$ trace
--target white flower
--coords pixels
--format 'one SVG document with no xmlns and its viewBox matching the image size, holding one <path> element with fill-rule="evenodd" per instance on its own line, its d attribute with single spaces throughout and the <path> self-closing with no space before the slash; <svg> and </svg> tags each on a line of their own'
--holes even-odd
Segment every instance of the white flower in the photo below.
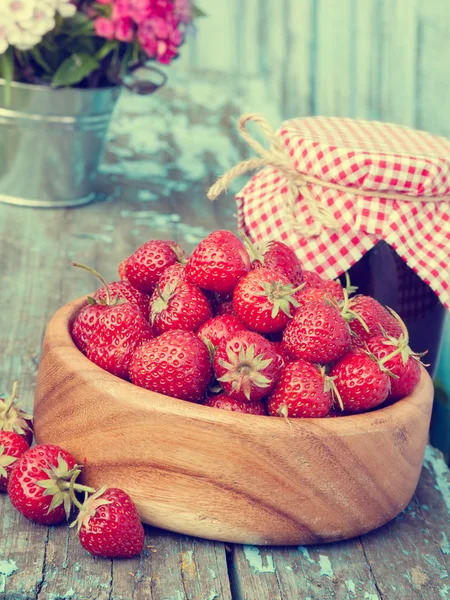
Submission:
<svg viewBox="0 0 450 600">
<path fill-rule="evenodd" d="M 77 8 L 68 0 L 0 0 L 0 54 L 4 53 L 10 45 L 20 50 L 27 50 L 39 44 L 43 36 L 55 27 L 55 17 L 57 12 L 64 18 L 73 16 Z"/>
</svg>

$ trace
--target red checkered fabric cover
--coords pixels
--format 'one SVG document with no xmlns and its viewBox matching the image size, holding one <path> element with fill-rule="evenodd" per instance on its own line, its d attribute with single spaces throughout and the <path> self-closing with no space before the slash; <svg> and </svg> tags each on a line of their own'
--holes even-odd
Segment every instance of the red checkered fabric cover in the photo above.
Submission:
<svg viewBox="0 0 450 600">
<path fill-rule="evenodd" d="M 340 230 L 332 231 L 323 228 L 319 236 L 308 238 L 300 237 L 286 217 L 289 207 L 286 202 L 286 178 L 274 168 L 266 167 L 256 174 L 236 197 L 238 208 L 238 225 L 253 241 L 279 239 L 292 245 L 307 270 L 314 270 L 324 277 L 334 278 L 346 271 L 381 239 L 390 244 L 407 264 L 434 290 L 446 307 L 450 309 L 450 205 L 448 201 L 404 201 L 369 196 L 371 191 L 430 197 L 450 196 L 450 143 L 447 139 L 397 125 L 340 118 L 310 117 L 285 121 L 276 133 L 283 141 L 286 152 L 299 172 L 322 180 L 364 191 L 365 196 L 328 188 L 318 184 L 309 184 L 309 189 L 318 202 L 327 205 L 340 225 Z M 306 201 L 299 195 L 295 205 L 295 218 L 301 223 L 311 224 L 312 220 Z"/>
</svg>

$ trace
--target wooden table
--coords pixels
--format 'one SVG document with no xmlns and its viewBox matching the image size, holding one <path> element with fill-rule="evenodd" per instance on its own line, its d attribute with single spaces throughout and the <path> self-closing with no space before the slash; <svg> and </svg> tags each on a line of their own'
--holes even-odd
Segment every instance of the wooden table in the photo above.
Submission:
<svg viewBox="0 0 450 600">
<path fill-rule="evenodd" d="M 29 523 L 12 509 L 6 497 L 0 498 L 0 600 L 100 599 L 105 600 L 353 600 L 444 600 L 450 597 L 450 474 L 438 452 L 429 447 L 418 490 L 407 510 L 386 527 L 358 539 L 329 546 L 280 548 L 234 547 L 147 528 L 146 551 L 140 559 L 124 561 L 94 560 L 81 548 L 73 531 L 64 526 L 46 529 Z M 94 283 L 89 276 L 70 267 L 73 260 L 93 265 L 111 280 L 115 279 L 117 263 L 149 238 L 174 239 L 189 251 L 208 231 L 218 228 L 235 228 L 234 203 L 230 196 L 211 205 L 205 198 L 205 190 L 225 165 L 240 157 L 243 151 L 227 124 L 228 114 L 237 115 L 236 106 L 190 101 L 188 112 L 180 112 L 180 105 L 187 100 L 168 89 L 162 93 L 163 102 L 150 113 L 143 99 L 136 99 L 127 108 L 127 120 L 121 112 L 114 125 L 112 143 L 99 185 L 99 195 L 108 199 L 76 210 L 33 210 L 0 205 L 1 308 L 0 315 L 0 385 L 4 392 L 16 378 L 20 380 L 20 394 L 26 407 L 31 408 L 41 343 L 45 327 L 53 312 L 67 301 L 92 290 Z M 154 124 L 161 147 L 152 154 L 148 147 Z M 210 152 L 216 144 L 217 154 Z"/>
</svg>

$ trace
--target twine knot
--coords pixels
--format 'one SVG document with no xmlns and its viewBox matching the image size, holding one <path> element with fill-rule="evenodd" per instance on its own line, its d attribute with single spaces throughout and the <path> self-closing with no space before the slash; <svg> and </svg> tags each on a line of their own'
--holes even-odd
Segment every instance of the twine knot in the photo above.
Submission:
<svg viewBox="0 0 450 600">
<path fill-rule="evenodd" d="M 295 230 L 301 235 L 310 237 L 319 235 L 322 227 L 337 229 L 339 225 L 329 209 L 321 205 L 311 193 L 308 186 L 308 178 L 297 171 L 290 158 L 285 152 L 283 142 L 275 133 L 267 121 L 260 115 L 251 113 L 242 115 L 238 122 L 238 131 L 244 140 L 260 157 L 242 161 L 233 167 L 218 179 L 208 192 L 208 199 L 215 200 L 238 177 L 250 171 L 257 170 L 269 166 L 276 168 L 287 179 L 287 192 L 286 197 L 288 210 L 286 216 Z M 313 218 L 313 223 L 309 225 L 299 223 L 294 215 L 295 203 L 300 194 L 307 203 L 310 213 Z M 246 125 L 250 120 L 259 126 L 267 140 L 269 145 L 267 149 L 247 132 Z"/>
</svg>

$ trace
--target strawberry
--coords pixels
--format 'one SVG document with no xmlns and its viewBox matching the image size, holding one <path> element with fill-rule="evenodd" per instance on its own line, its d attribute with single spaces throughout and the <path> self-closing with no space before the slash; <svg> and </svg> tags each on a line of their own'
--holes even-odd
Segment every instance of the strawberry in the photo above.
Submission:
<svg viewBox="0 0 450 600">
<path fill-rule="evenodd" d="M 392 378 L 390 384 L 391 382 L 389 397 L 392 400 L 397 400 L 406 397 L 412 393 L 419 382 L 421 377 L 421 373 L 420 362 L 412 357 L 410 357 L 406 364 L 403 372 L 398 379 Z"/>
<path fill-rule="evenodd" d="M 297 292 L 295 296 L 299 307 L 303 307 L 311 302 L 316 303 L 323 303 L 327 297 L 330 301 L 333 298 L 327 291 L 322 288 L 304 288 Z"/>
<path fill-rule="evenodd" d="M 9 431 L 0 431 L 0 492 L 3 492 L 7 490 L 7 485 L 16 462 L 29 448 L 29 446 L 25 439 L 17 433 Z"/>
<path fill-rule="evenodd" d="M 298 305 L 295 294 L 299 289 L 293 287 L 288 278 L 275 270 L 262 267 L 249 273 L 239 281 L 234 291 L 233 300 L 235 311 L 239 319 L 249 328 L 261 333 L 269 333 L 283 330 L 293 314 L 294 310 Z"/>
<path fill-rule="evenodd" d="M 86 355 L 89 340 L 92 334 L 93 329 L 99 318 L 103 314 L 107 308 L 107 306 L 98 304 L 93 299 L 94 305 L 88 300 L 89 304 L 81 309 L 74 321 L 71 328 L 71 332 L 72 338 L 75 344 L 82 353 Z"/>
<path fill-rule="evenodd" d="M 68 518 L 70 513 L 72 504 L 70 491 L 71 483 L 74 490 L 90 492 L 95 491 L 74 482 L 81 471 L 75 460 L 68 452 L 57 446 L 48 444 L 35 446 L 26 452 L 19 458 L 11 475 L 8 486 L 8 493 L 12 504 L 22 515 L 31 520 L 44 525 L 49 525 L 61 522 Z"/>
<path fill-rule="evenodd" d="M 134 308 L 144 316 L 147 318 L 149 297 L 147 295 L 133 287 L 128 281 L 120 281 L 118 282 L 113 282 L 108 284 L 109 293 L 111 298 L 128 302 Z M 97 301 L 102 300 L 106 301 L 107 297 L 106 291 L 104 287 L 102 287 L 94 294 L 93 298 Z"/>
<path fill-rule="evenodd" d="M 232 301 L 228 301 L 222 303 L 218 305 L 216 312 L 216 316 L 223 315 L 231 315 L 236 316 L 234 305 Z"/>
<path fill-rule="evenodd" d="M 302 360 L 297 360 L 289 364 L 282 370 L 276 385 L 269 397 L 267 403 L 269 415 L 283 417 L 302 418 L 325 417 L 329 412 L 333 402 L 328 378 L 324 375 L 324 370 Z"/>
<path fill-rule="evenodd" d="M 258 269 L 261 267 L 271 269 L 283 275 L 296 287 L 303 283 L 303 272 L 302 265 L 296 254 L 291 247 L 279 241 L 269 241 L 264 243 L 252 244 L 248 238 L 245 238 L 245 245 L 252 260 L 252 269 Z"/>
<path fill-rule="evenodd" d="M 131 358 L 135 349 L 143 340 L 147 340 L 153 338 L 153 333 L 146 319 L 129 304 L 120 304 L 109 308 L 99 318 L 94 327 L 87 346 L 87 358 L 103 369 L 123 379 L 127 379 Z"/>
<path fill-rule="evenodd" d="M 204 404 L 206 406 L 230 411 L 258 415 L 266 415 L 266 410 L 264 404 L 261 400 L 249 401 L 245 400 L 245 401 L 235 399 L 225 394 L 218 394 L 220 395 L 213 396 L 207 399 Z"/>
<path fill-rule="evenodd" d="M 185 258 L 185 253 L 175 242 L 169 241 L 153 240 L 144 244 L 129 257 L 126 264 L 125 273 L 128 280 L 134 287 L 147 294 L 153 293 L 160 278 L 166 269 L 177 262 L 181 263 Z"/>
<path fill-rule="evenodd" d="M 281 366 L 284 367 L 291 361 L 290 357 L 282 343 L 283 342 L 277 341 L 273 341 L 272 344 L 273 347 L 279 356 L 281 362 Z"/>
<path fill-rule="evenodd" d="M 199 402 L 203 399 L 212 377 L 212 372 L 209 353 L 205 344 L 192 332 L 177 330 L 171 330 L 152 340 L 142 343 L 135 352 L 132 358 L 129 371 L 132 382 L 137 385 L 156 392 L 184 400 Z"/>
<path fill-rule="evenodd" d="M 348 303 L 349 315 L 348 319 L 350 328 L 352 332 L 352 342 L 354 347 L 359 347 L 363 346 L 367 340 L 376 335 L 381 335 L 385 333 L 390 336 L 397 338 L 402 335 L 402 330 L 400 325 L 396 319 L 379 303 L 372 297 L 362 295 L 358 295 L 350 299 Z M 362 324 L 361 318 L 367 326 L 367 331 Z"/>
<path fill-rule="evenodd" d="M 157 283 L 157 287 L 150 300 L 149 307 L 149 319 L 152 327 L 157 335 L 161 334 L 169 330 L 177 330 L 196 331 L 206 321 L 212 317 L 212 311 L 208 300 L 203 292 L 196 286 L 190 283 L 178 280 L 167 283 L 162 289 Z"/>
<path fill-rule="evenodd" d="M 186 264 L 186 276 L 187 280 L 204 289 L 220 293 L 224 293 L 232 291 L 241 277 L 245 275 L 250 269 L 250 259 L 242 242 L 232 233 L 228 231 L 218 230 L 207 236 L 196 248 Z"/>
<path fill-rule="evenodd" d="M 139 555 L 144 549 L 145 533 L 136 508 L 129 495 L 120 489 L 105 487 L 86 499 L 83 505 L 79 505 L 79 515 L 72 526 L 78 526 L 78 533 L 81 544 L 91 555 L 106 558 L 128 558 Z"/>
<path fill-rule="evenodd" d="M 318 274 L 312 271 L 307 271 L 303 270 L 303 283 L 305 284 L 303 289 L 316 288 L 326 290 L 325 282 L 322 279 Z"/>
<path fill-rule="evenodd" d="M 342 286 L 338 280 L 325 280 L 324 283 L 327 296 L 331 297 L 339 301 L 344 301 L 344 291 Z"/>
<path fill-rule="evenodd" d="M 118 272 L 120 280 L 127 280 L 126 273 L 126 267 L 129 257 L 128 257 L 121 262 L 120 263 L 118 267 Z"/>
<path fill-rule="evenodd" d="M 238 400 L 256 401 L 269 394 L 275 383 L 281 368 L 281 362 L 271 342 L 267 340 L 257 333 L 246 331 L 242 331 L 234 334 L 230 337 L 221 341 L 215 354 L 214 361 L 214 368 L 217 379 L 221 384 L 226 394 Z"/>
<path fill-rule="evenodd" d="M 16 402 L 17 381 L 14 382 L 11 395 L 0 398 L 0 432 L 13 432 L 18 434 L 25 439 L 28 445 L 31 445 L 33 438 L 33 430 L 32 415 L 23 411 Z"/>
<path fill-rule="evenodd" d="M 165 288 L 166 284 L 181 281 L 186 281 L 185 273 L 185 269 L 181 263 L 175 263 L 164 271 L 160 278 L 158 282 L 158 286 L 162 292 Z"/>
<path fill-rule="evenodd" d="M 201 326 L 197 333 L 198 337 L 204 341 L 208 340 L 208 341 L 213 347 L 217 347 L 222 340 L 229 337 L 236 332 L 246 330 L 245 325 L 236 317 L 232 315 L 220 315 L 209 320 Z"/>
<path fill-rule="evenodd" d="M 361 349 L 357 349 L 349 352 L 331 368 L 329 375 L 333 380 L 335 388 L 335 395 L 342 409 L 351 413 L 357 413 L 367 411 L 380 405 L 387 399 L 390 387 L 390 378 L 383 366 L 373 356 Z"/>
<path fill-rule="evenodd" d="M 345 354 L 351 347 L 351 337 L 349 328 L 337 307 L 325 302 L 314 303 L 310 302 L 298 310 L 285 329 L 282 342 L 289 355 L 294 358 L 325 365 L 335 361 Z"/>
</svg>

